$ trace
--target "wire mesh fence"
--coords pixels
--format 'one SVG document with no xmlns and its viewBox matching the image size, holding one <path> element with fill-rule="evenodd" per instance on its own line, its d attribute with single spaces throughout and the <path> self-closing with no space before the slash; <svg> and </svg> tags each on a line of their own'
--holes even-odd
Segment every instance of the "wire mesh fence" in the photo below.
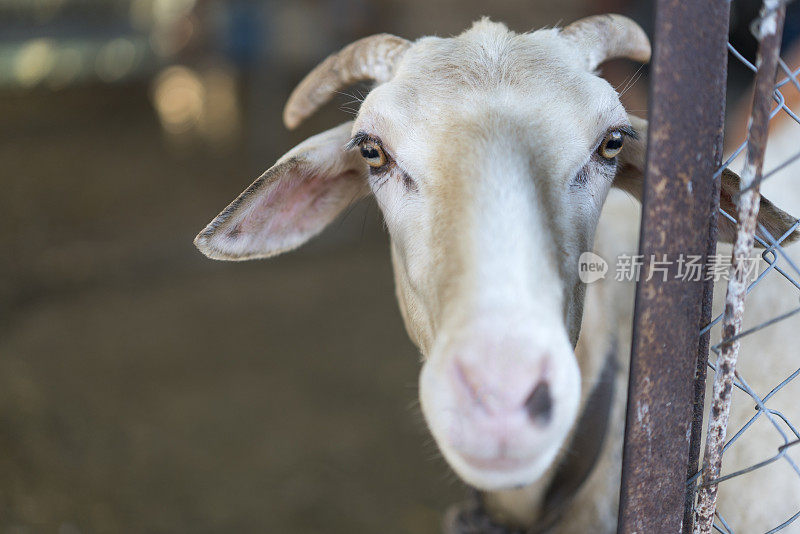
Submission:
<svg viewBox="0 0 800 534">
<path fill-rule="evenodd" d="M 704 436 L 707 446 L 702 467 L 688 482 L 697 485 L 695 504 L 695 533 L 714 531 L 727 534 L 743 531 L 734 518 L 765 513 L 765 523 L 757 532 L 800 532 L 800 401 L 796 396 L 800 389 L 800 355 L 787 335 L 798 328 L 797 319 L 800 309 L 800 264 L 792 249 L 784 249 L 800 224 L 796 220 L 786 232 L 773 236 L 774 230 L 760 221 L 750 236 L 763 249 L 754 276 L 743 288 L 748 303 L 736 329 L 727 327 L 733 312 L 730 301 L 700 333 L 712 335 L 709 378 L 721 384 L 724 372 L 730 374 L 734 399 L 729 416 L 719 403 L 725 392 L 716 386 L 707 403 L 708 433 Z M 729 168 L 738 168 L 746 158 L 742 189 L 733 201 L 740 206 L 740 222 L 720 208 L 719 218 L 736 224 L 739 239 L 747 237 L 741 209 L 747 194 L 755 193 L 757 205 L 759 189 L 776 181 L 776 205 L 782 200 L 779 185 L 796 189 L 800 168 L 800 52 L 799 47 L 783 47 L 777 61 L 777 75 L 770 75 L 769 113 L 765 120 L 766 148 L 756 135 L 747 135 L 718 169 L 715 178 Z M 763 47 L 766 34 L 787 2 L 766 0 L 760 15 L 749 26 Z M 729 61 L 741 63 L 757 76 L 766 63 L 760 49 L 758 60 L 750 60 L 728 43 Z M 767 484 L 761 491 L 764 502 L 742 502 L 736 499 L 737 484 Z M 764 168 L 755 172 L 751 183 L 744 179 L 751 154 L 759 151 L 763 159 Z M 722 472 L 713 471 L 709 444 L 721 436 L 717 460 L 722 460 Z M 759 102 L 754 100 L 748 126 L 751 134 L 758 120 L 755 114 Z M 709 524 L 703 525 L 704 507 L 710 508 Z M 766 499 L 784 501 L 780 506 L 767 506 Z M 756 477 L 752 474 L 768 472 L 768 476 Z M 735 257 L 730 270 L 737 269 Z M 756 88 L 754 99 L 760 97 Z"/>
</svg>

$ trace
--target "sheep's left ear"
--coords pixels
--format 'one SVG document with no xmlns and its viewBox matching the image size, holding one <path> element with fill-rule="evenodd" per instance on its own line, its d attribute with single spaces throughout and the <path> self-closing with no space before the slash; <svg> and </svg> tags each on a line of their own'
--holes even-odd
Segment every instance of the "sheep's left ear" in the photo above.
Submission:
<svg viewBox="0 0 800 534">
<path fill-rule="evenodd" d="M 789 214 L 775 206 L 772 202 L 762 195 L 760 198 L 758 220 L 772 238 L 766 236 L 759 228 L 755 234 L 768 244 L 779 239 L 790 230 L 797 220 Z M 733 217 L 737 218 L 738 204 L 738 194 L 740 190 L 740 177 L 732 171 L 725 169 L 721 175 L 720 208 Z M 737 227 L 728 217 L 719 216 L 718 221 L 719 230 L 718 239 L 724 242 L 733 242 L 736 237 Z M 795 241 L 800 237 L 800 233 L 796 229 L 781 242 L 782 245 L 787 245 Z M 764 248 L 756 241 L 755 246 L 759 248 Z"/>
<path fill-rule="evenodd" d="M 210 223 L 195 239 L 195 244 L 199 250 L 212 259 L 227 260 L 243 260 L 269 257 L 298 247 L 319 233 L 349 205 L 367 194 L 366 166 L 357 151 L 344 149 L 350 138 L 352 121 L 308 139 L 290 151 L 253 183 Z"/>
<path fill-rule="evenodd" d="M 618 171 L 614 181 L 614 186 L 626 191 L 641 201 L 643 177 L 645 165 L 648 121 L 632 115 L 628 115 L 632 125 L 638 135 L 637 139 L 626 138 L 622 151 L 618 157 Z M 759 208 L 758 222 L 776 239 L 784 235 L 794 224 L 797 219 L 777 207 L 762 195 Z M 734 218 L 738 217 L 736 200 L 740 187 L 740 177 L 726 168 L 721 176 L 720 208 Z M 718 238 L 721 242 L 733 243 L 736 235 L 736 225 L 724 216 L 718 216 L 719 229 Z M 796 229 L 781 243 L 788 244 L 798 239 L 800 234 Z M 756 234 L 765 241 L 770 242 L 759 230 Z"/>
<path fill-rule="evenodd" d="M 632 128 L 637 133 L 637 138 L 627 137 L 624 141 L 623 147 L 618 157 L 618 169 L 613 186 L 628 192 L 641 202 L 642 198 L 642 188 L 646 157 L 647 134 L 648 122 L 634 115 L 628 115 Z"/>
</svg>

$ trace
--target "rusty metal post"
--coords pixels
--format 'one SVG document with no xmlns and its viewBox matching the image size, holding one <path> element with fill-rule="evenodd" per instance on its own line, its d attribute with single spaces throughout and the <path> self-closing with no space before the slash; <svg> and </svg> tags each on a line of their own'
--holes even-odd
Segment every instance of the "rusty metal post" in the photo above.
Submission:
<svg viewBox="0 0 800 534">
<path fill-rule="evenodd" d="M 757 69 L 748 138 L 747 156 L 741 177 L 740 187 L 742 191 L 738 204 L 738 230 L 732 256 L 723 321 L 723 342 L 717 362 L 710 416 L 703 462 L 702 483 L 699 491 L 694 529 L 695 534 L 711 534 L 713 527 L 718 485 L 714 482 L 720 475 L 736 366 L 740 342 L 737 337 L 741 330 L 747 286 L 746 262 L 752 252 L 760 200 L 760 184 L 768 131 L 773 94 L 786 6 L 779 0 L 765 0 L 757 26 L 759 45 L 756 62 Z"/>
<path fill-rule="evenodd" d="M 681 280 L 675 272 L 679 256 L 697 255 L 704 259 L 715 250 L 714 226 L 718 203 L 718 182 L 712 178 L 721 160 L 725 94 L 729 2 L 725 0 L 690 2 L 683 0 L 657 0 L 653 67 L 651 73 L 649 137 L 639 250 L 644 262 L 637 287 L 618 528 L 618 533 L 678 533 L 683 531 L 688 472 L 696 461 L 697 446 L 692 447 L 693 419 L 698 402 L 703 403 L 695 388 L 696 372 L 704 369 L 708 343 L 701 343 L 700 329 L 709 319 L 711 289 L 701 280 Z M 666 275 L 655 271 L 652 260 L 661 261 L 665 255 L 668 263 Z"/>
</svg>

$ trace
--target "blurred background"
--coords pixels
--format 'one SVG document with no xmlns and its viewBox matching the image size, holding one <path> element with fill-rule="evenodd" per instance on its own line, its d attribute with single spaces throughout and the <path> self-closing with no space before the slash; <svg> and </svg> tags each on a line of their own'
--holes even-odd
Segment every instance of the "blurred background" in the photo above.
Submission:
<svg viewBox="0 0 800 534">
<path fill-rule="evenodd" d="M 438 532 L 441 513 L 467 491 L 449 472 L 429 438 L 416 403 L 419 355 L 405 335 L 395 301 L 386 238 L 375 204 L 365 200 L 304 249 L 270 261 L 222 264 L 205 259 L 191 244 L 196 233 L 262 171 L 303 138 L 347 120 L 357 103 L 343 95 L 295 132 L 286 132 L 280 120 L 283 103 L 294 85 L 319 61 L 351 40 L 381 31 L 408 37 L 457 34 L 483 14 L 507 23 L 516 32 L 565 23 L 586 15 L 607 12 L 627 13 L 651 31 L 652 6 L 644 2 L 569 0 L 438 0 L 234 0 L 0 0 L 0 491 L 0 533 L 185 532 L 415 532 Z M 646 116 L 647 69 L 624 61 L 609 63 L 603 71 L 622 90 L 628 108 Z M 756 2 L 736 2 L 734 16 L 749 22 Z M 746 26 L 739 49 L 750 52 Z"/>
</svg>

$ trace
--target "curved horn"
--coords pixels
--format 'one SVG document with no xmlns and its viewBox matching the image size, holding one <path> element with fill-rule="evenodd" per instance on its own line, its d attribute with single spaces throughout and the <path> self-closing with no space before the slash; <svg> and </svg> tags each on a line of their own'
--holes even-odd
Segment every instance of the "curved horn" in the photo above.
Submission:
<svg viewBox="0 0 800 534">
<path fill-rule="evenodd" d="M 581 19 L 565 27 L 561 32 L 562 36 L 572 41 L 584 51 L 587 70 L 593 70 L 601 63 L 611 58 L 624 57 L 645 63 L 650 59 L 651 49 L 648 37 L 639 25 L 629 18 L 619 15 L 612 14 L 592 16 Z"/>
<path fill-rule="evenodd" d="M 380 83 L 387 81 L 394 75 L 395 66 L 397 61 L 410 45 L 410 41 L 388 34 L 379 34 L 363 38 L 350 44 L 337 53 L 330 56 L 308 74 L 293 91 L 284 109 L 283 120 L 288 129 L 293 129 L 325 103 L 329 101 L 336 91 L 359 81 L 374 80 Z"/>
</svg>

